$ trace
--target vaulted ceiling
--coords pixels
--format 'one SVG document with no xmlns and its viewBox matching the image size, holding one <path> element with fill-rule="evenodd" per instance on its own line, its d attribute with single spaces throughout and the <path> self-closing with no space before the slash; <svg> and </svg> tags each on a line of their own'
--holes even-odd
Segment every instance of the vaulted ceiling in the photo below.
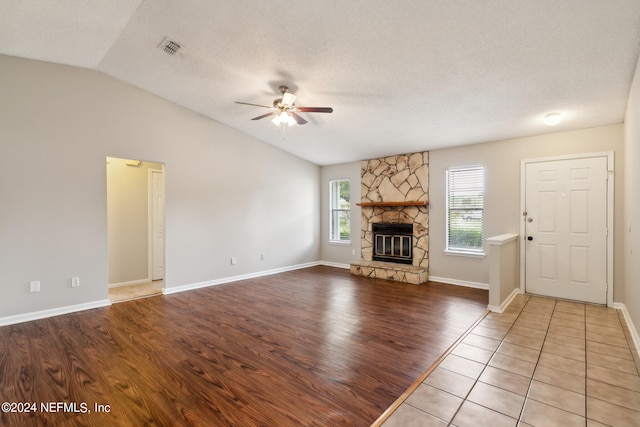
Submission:
<svg viewBox="0 0 640 427">
<path fill-rule="evenodd" d="M 618 123 L 623 121 L 631 82 L 640 50 L 640 0 L 402 0 L 327 0 L 323 1 L 205 0 L 0 0 L 0 53 L 93 69 L 158 95 L 317 164 L 326 165 L 396 154 Z M 270 110 L 233 103 L 239 101 L 271 106 L 280 85 L 287 85 L 297 96 L 297 106 L 334 107 L 333 114 L 300 113 L 309 123 L 287 128 L 284 133 L 267 119 L 249 120 Z M 542 125 L 542 117 L 553 110 L 563 113 L 564 121 L 552 128 Z M 182 45 L 176 55 L 168 55 L 160 46 L 166 38 Z"/>
</svg>

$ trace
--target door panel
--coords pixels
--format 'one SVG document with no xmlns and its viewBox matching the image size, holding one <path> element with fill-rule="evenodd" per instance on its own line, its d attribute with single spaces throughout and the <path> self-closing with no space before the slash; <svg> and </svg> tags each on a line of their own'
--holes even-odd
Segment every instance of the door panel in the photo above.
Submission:
<svg viewBox="0 0 640 427">
<path fill-rule="evenodd" d="M 589 191 L 585 190 L 575 190 L 570 192 L 570 216 L 571 214 L 570 224 L 571 228 L 570 233 L 574 235 L 583 234 L 589 234 Z"/>
<path fill-rule="evenodd" d="M 539 218 L 539 226 L 538 228 L 540 232 L 554 233 L 556 230 L 556 211 L 557 207 L 554 201 L 557 196 L 555 191 L 539 191 L 538 204 L 540 213 Z"/>
<path fill-rule="evenodd" d="M 152 280 L 159 280 L 164 278 L 164 262 L 165 256 L 164 251 L 165 241 L 164 243 L 165 225 L 165 206 L 164 175 L 163 171 L 153 170 L 150 177 L 151 181 L 151 277 Z"/>
<path fill-rule="evenodd" d="M 585 247 L 572 246 L 570 249 L 570 279 L 571 283 L 582 284 L 588 285 L 589 281 L 588 279 L 589 263 L 589 248 Z"/>
<path fill-rule="evenodd" d="M 539 278 L 541 280 L 557 280 L 557 245 L 553 244 L 538 244 L 539 258 L 540 269 Z"/>
<path fill-rule="evenodd" d="M 607 281 L 607 157 L 584 158 L 525 163 L 525 230 L 526 234 L 525 249 L 525 287 L 527 292 L 554 297 L 598 303 L 606 303 Z"/>
</svg>

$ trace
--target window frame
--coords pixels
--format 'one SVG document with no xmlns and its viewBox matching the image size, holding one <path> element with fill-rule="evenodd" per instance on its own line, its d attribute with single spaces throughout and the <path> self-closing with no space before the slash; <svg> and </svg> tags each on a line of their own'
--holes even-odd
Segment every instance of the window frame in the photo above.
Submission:
<svg viewBox="0 0 640 427">
<path fill-rule="evenodd" d="M 486 180 L 485 167 L 482 165 L 470 165 L 466 166 L 460 166 L 450 167 L 446 169 L 445 192 L 445 219 L 446 223 L 445 232 L 445 254 L 474 257 L 483 257 L 486 255 L 485 250 L 485 208 L 486 186 Z M 479 169 L 481 175 L 478 179 L 481 184 L 481 203 L 479 209 L 477 205 L 473 207 L 475 211 L 480 211 L 480 247 L 462 246 L 451 244 L 451 217 L 450 213 L 452 209 L 451 202 L 451 174 L 468 172 Z M 473 189 L 468 189 L 465 187 L 456 189 L 458 192 L 463 191 L 473 191 Z M 471 184 L 477 186 L 479 183 L 475 181 Z M 459 208 L 454 210 L 460 210 Z"/>
<path fill-rule="evenodd" d="M 351 223 L 350 219 L 351 207 L 351 202 L 350 198 L 351 194 L 351 182 L 350 178 L 338 178 L 329 180 L 329 219 L 328 224 L 329 234 L 328 238 L 329 243 L 338 244 L 343 244 L 347 245 L 351 243 Z M 334 187 L 338 186 L 338 194 L 340 183 L 345 181 L 349 183 L 349 201 L 348 208 L 336 206 L 334 204 L 334 193 L 335 195 Z M 338 238 L 336 239 L 334 233 L 334 215 L 338 212 L 338 217 L 344 212 L 348 214 L 349 238 L 347 239 L 342 239 L 340 235 L 340 224 L 338 224 Z"/>
</svg>

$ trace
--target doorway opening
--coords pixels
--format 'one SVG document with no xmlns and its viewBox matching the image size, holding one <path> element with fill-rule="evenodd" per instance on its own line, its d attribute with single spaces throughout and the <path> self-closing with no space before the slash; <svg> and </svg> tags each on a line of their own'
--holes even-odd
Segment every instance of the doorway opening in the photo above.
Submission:
<svg viewBox="0 0 640 427">
<path fill-rule="evenodd" d="M 165 217 L 164 164 L 159 162 L 107 157 L 106 162 L 107 191 L 108 249 L 108 277 L 109 297 L 112 302 L 118 302 L 160 294 L 164 287 L 165 231 Z"/>
</svg>

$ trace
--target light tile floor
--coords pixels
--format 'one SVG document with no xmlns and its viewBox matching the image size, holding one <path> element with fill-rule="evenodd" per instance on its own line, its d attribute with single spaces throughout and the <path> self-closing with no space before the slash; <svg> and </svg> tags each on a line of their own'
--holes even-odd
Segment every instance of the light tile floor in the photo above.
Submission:
<svg viewBox="0 0 640 427">
<path fill-rule="evenodd" d="M 159 280 L 151 282 L 133 285 L 123 286 L 108 289 L 109 297 L 112 303 L 121 302 L 141 298 L 162 294 L 162 290 L 164 286 L 163 280 Z"/>
<path fill-rule="evenodd" d="M 426 378 L 383 423 L 382 427 L 438 426 L 477 427 L 523 426 L 588 426 L 640 426 L 640 360 L 621 312 L 605 307 L 520 294 L 502 314 L 490 313 L 458 343 Z"/>
</svg>

